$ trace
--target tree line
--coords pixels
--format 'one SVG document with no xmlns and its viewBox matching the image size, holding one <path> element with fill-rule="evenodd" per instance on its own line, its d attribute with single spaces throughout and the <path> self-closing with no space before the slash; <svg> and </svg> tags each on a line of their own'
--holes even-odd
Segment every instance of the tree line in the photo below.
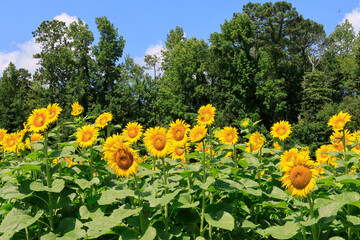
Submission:
<svg viewBox="0 0 360 240">
<path fill-rule="evenodd" d="M 32 110 L 56 102 L 64 109 L 62 118 L 70 118 L 71 104 L 77 101 L 83 106 L 86 114 L 96 116 L 105 111 L 110 111 L 114 116 L 113 123 L 124 126 L 131 121 L 137 121 L 146 127 L 158 125 L 166 125 L 179 117 L 192 124 L 200 106 L 210 103 L 217 108 L 215 125 L 219 127 L 230 126 L 238 127 L 242 119 L 248 117 L 254 121 L 261 120 L 260 128 L 267 129 L 275 122 L 281 120 L 288 120 L 294 127 L 293 141 L 308 145 L 314 148 L 327 141 L 331 132 L 326 123 L 331 116 L 341 110 L 349 112 L 353 116 L 350 128 L 355 129 L 359 126 L 360 114 L 358 110 L 360 85 L 360 39 L 351 24 L 347 21 L 337 26 L 333 32 L 327 36 L 322 25 L 310 19 L 305 19 L 289 2 L 249 3 L 243 6 L 242 13 L 234 13 L 232 19 L 224 21 L 221 25 L 221 31 L 210 34 L 208 41 L 194 37 L 190 38 L 185 37 L 184 30 L 177 26 L 168 33 L 164 48 L 160 55 L 145 55 L 145 66 L 139 66 L 129 55 L 123 56 L 123 52 L 126 42 L 117 29 L 106 17 L 99 17 L 95 19 L 100 38 L 95 44 L 93 34 L 81 19 L 68 25 L 58 20 L 45 21 L 32 33 L 35 40 L 41 47 L 41 52 L 33 56 L 38 60 L 38 68 L 33 75 L 23 68 L 18 69 L 11 62 L 0 79 L 0 127 L 13 131 L 20 129 Z"/>
</svg>

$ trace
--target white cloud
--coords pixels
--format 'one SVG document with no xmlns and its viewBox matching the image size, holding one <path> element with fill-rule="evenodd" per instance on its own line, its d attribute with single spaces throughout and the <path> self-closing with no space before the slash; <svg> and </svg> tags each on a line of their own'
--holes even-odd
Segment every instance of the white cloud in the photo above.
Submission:
<svg viewBox="0 0 360 240">
<path fill-rule="evenodd" d="M 134 61 L 135 63 L 140 65 L 141 66 L 145 66 L 145 62 L 144 59 L 145 55 L 156 55 L 159 57 L 161 57 L 161 50 L 165 49 L 164 48 L 164 46 L 160 40 L 159 40 L 157 44 L 155 45 L 150 45 L 146 50 L 144 56 L 140 57 L 134 57 Z M 153 75 L 153 71 L 149 70 L 147 70 L 145 71 L 151 75 Z M 163 72 L 159 71 L 160 74 Z"/>
<path fill-rule="evenodd" d="M 62 21 L 66 23 L 68 25 L 69 25 L 73 22 L 75 21 L 75 22 L 79 19 L 75 16 L 69 16 L 69 15 L 65 13 L 61 13 L 61 14 L 54 17 L 54 20 Z"/>
<path fill-rule="evenodd" d="M 17 44 L 17 50 L 10 52 L 0 52 L 0 76 L 2 76 L 2 73 L 9 64 L 10 62 L 14 63 L 17 69 L 24 68 L 28 70 L 33 74 L 37 68 L 37 64 L 38 60 L 33 58 L 33 55 L 40 52 L 41 48 L 39 44 L 35 43 L 35 39 L 33 38 L 23 43 Z M 71 22 L 79 20 L 76 16 L 70 16 L 64 12 L 59 15 L 54 17 L 55 20 L 64 21 L 68 26 Z"/>
<path fill-rule="evenodd" d="M 37 64 L 36 66 L 38 60 L 33 58 L 33 55 L 41 51 L 40 46 L 40 45 L 36 43 L 35 42 L 34 38 L 33 38 L 28 41 L 24 43 L 20 44 L 17 44 L 17 48 L 19 49 L 12 52 L 0 52 L 0 73 L 2 73 L 11 61 L 15 64 L 16 68 L 24 68 L 28 70 L 32 73 L 34 73 L 37 67 Z"/>
<path fill-rule="evenodd" d="M 353 25 L 355 33 L 356 35 L 359 31 L 360 29 L 360 7 L 356 7 L 358 8 L 353 9 L 351 13 L 347 13 L 345 14 L 343 19 L 342 22 L 343 24 L 345 21 L 345 19 L 349 19 L 347 20 Z"/>
</svg>

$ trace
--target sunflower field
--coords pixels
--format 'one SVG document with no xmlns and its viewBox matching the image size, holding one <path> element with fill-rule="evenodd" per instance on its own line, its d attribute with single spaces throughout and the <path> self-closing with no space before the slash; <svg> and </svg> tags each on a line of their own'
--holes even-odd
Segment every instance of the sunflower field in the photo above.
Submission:
<svg viewBox="0 0 360 240">
<path fill-rule="evenodd" d="M 73 121 L 61 122 L 59 116 L 62 110 L 59 104 L 51 104 L 46 108 L 34 109 L 21 131 L 10 133 L 5 129 L 0 129 L 1 156 L 0 221 L 1 239 L 147 239 L 298 239 L 360 239 L 360 201 L 358 167 L 360 148 L 360 131 L 350 133 L 345 124 L 351 120 L 351 114 L 340 112 L 329 119 L 328 126 L 334 131 L 327 144 L 320 147 L 311 159 L 309 149 L 305 146 L 286 147 L 293 128 L 287 120 L 274 123 L 270 130 L 271 138 L 267 140 L 264 134 L 254 130 L 257 123 L 248 118 L 242 120 L 240 129 L 229 126 L 220 129 L 213 126 L 217 108 L 209 104 L 198 109 L 197 125 L 191 126 L 181 119 L 174 120 L 168 127 L 156 126 L 146 129 L 138 122 L 130 122 L 123 128 L 111 125 L 113 117 L 108 111 L 98 116 L 84 116 L 83 107 L 76 102 L 72 106 Z"/>
</svg>

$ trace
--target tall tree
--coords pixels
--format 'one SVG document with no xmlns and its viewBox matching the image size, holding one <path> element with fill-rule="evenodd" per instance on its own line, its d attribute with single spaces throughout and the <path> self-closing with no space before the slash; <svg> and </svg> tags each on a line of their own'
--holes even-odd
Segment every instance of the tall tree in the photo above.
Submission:
<svg viewBox="0 0 360 240">
<path fill-rule="evenodd" d="M 98 89 L 101 94 L 98 94 L 98 99 L 99 103 L 103 106 L 108 106 L 108 101 L 106 98 L 112 91 L 116 82 L 119 78 L 121 74 L 121 68 L 118 62 L 122 56 L 124 47 L 125 45 L 125 41 L 122 36 L 118 34 L 118 29 L 105 17 L 98 17 L 95 21 L 100 35 L 100 39 L 97 45 L 93 46 L 93 52 L 96 59 L 96 63 L 98 68 L 97 73 L 97 80 L 96 89 Z"/>
</svg>

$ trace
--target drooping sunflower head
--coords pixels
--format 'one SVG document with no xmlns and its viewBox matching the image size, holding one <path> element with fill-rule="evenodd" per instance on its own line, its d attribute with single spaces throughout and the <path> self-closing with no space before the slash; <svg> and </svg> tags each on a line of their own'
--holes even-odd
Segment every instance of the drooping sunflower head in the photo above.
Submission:
<svg viewBox="0 0 360 240">
<path fill-rule="evenodd" d="M 221 143 L 224 144 L 233 144 L 237 143 L 238 139 L 238 133 L 236 128 L 232 127 L 224 127 L 224 129 L 222 129 L 218 135 L 218 137 Z"/>
<path fill-rule="evenodd" d="M 181 159 L 185 164 L 186 160 L 185 156 L 186 152 L 189 152 L 190 148 L 190 143 L 186 143 L 184 144 L 173 141 L 172 140 L 172 144 L 170 146 L 169 150 L 169 154 L 170 154 L 172 159 Z"/>
<path fill-rule="evenodd" d="M 18 147 L 18 145 L 22 142 L 19 140 L 19 136 L 18 133 L 9 133 L 11 134 L 6 134 L 4 139 L 3 142 L 4 151 L 11 152 L 16 152 Z"/>
<path fill-rule="evenodd" d="M 49 123 L 51 123 L 55 122 L 58 118 L 62 110 L 62 108 L 60 108 L 58 103 L 53 103 L 55 104 L 50 104 L 47 106 L 49 121 Z"/>
<path fill-rule="evenodd" d="M 29 117 L 27 122 L 27 126 L 28 126 L 30 131 L 35 132 L 39 132 L 43 131 L 47 129 L 50 122 L 49 119 L 49 113 L 47 109 L 46 108 L 42 108 L 40 109 L 34 109 L 32 113 Z"/>
<path fill-rule="evenodd" d="M 360 130 L 359 130 L 355 132 L 354 132 L 351 139 L 350 140 L 351 144 L 356 144 L 351 150 L 359 154 L 360 154 Z"/>
<path fill-rule="evenodd" d="M 249 141 L 252 145 L 262 147 L 265 142 L 266 139 L 265 138 L 260 132 L 256 131 L 257 132 L 252 133 L 249 139 Z"/>
<path fill-rule="evenodd" d="M 190 135 L 189 133 L 190 141 L 193 142 L 197 142 L 202 140 L 205 136 L 207 132 L 207 129 L 205 125 L 197 125 L 193 127 L 194 128 L 190 130 Z"/>
<path fill-rule="evenodd" d="M 162 127 L 157 126 L 154 128 L 148 128 L 144 134 L 144 142 L 148 152 L 159 158 L 161 157 L 165 157 L 167 154 L 170 146 L 170 142 L 168 140 L 167 135 L 167 131 L 166 129 Z"/>
<path fill-rule="evenodd" d="M 72 110 L 71 115 L 76 116 L 80 115 L 83 111 L 84 110 L 82 106 L 77 102 L 74 102 L 72 105 Z"/>
<path fill-rule="evenodd" d="M 203 142 L 200 142 L 196 144 L 195 147 L 195 151 L 204 152 Z M 205 153 L 206 153 L 210 155 L 210 145 L 206 145 L 205 143 Z M 212 151 L 211 152 L 212 156 L 215 156 L 215 151 L 213 149 L 214 149 L 212 145 Z"/>
<path fill-rule="evenodd" d="M 214 122 L 215 110 L 217 109 L 210 104 L 209 104 L 205 106 L 201 106 L 199 110 L 198 111 L 199 116 L 198 114 L 197 120 L 198 124 L 203 125 L 210 125 Z"/>
<path fill-rule="evenodd" d="M 190 130 L 190 125 L 186 124 L 184 120 L 177 119 L 176 121 L 171 123 L 168 132 L 168 138 L 179 143 L 180 144 L 184 144 L 186 143 L 188 139 L 187 135 Z"/>
<path fill-rule="evenodd" d="M 281 180 L 282 180 L 282 187 L 286 187 L 290 192 L 294 197 L 294 195 L 305 198 L 314 188 L 316 184 L 316 179 L 318 178 L 319 172 L 313 168 L 314 162 L 310 160 L 309 154 L 299 154 L 297 158 L 290 163 L 285 166 L 283 170 L 285 173 Z"/>
<path fill-rule="evenodd" d="M 38 133 L 32 133 L 31 135 L 30 133 L 31 142 L 36 142 L 44 138 L 43 135 L 42 135 Z"/>
<path fill-rule="evenodd" d="M 344 127 L 347 122 L 350 121 L 352 116 L 348 113 L 343 113 L 342 111 L 338 114 L 336 114 L 330 118 L 328 122 L 328 126 L 332 126 L 332 127 L 334 131 L 338 131 L 343 130 Z"/>
<path fill-rule="evenodd" d="M 77 140 L 78 145 L 85 148 L 90 146 L 93 145 L 97 138 L 99 134 L 99 130 L 94 126 L 90 126 L 89 124 L 84 126 L 79 129 L 78 130 L 76 134 Z"/>
<path fill-rule="evenodd" d="M 137 171 L 139 158 L 136 151 L 130 147 L 130 143 L 125 141 L 125 137 L 117 134 L 116 134 L 108 138 L 107 139 L 103 147 L 104 154 L 104 158 L 108 163 L 108 165 L 112 168 L 118 177 L 126 176 L 128 177 L 132 174 L 136 174 Z"/>
<path fill-rule="evenodd" d="M 6 135 L 7 131 L 6 129 L 0 129 L 0 145 L 2 145 L 2 141 L 3 141 Z"/>
<path fill-rule="evenodd" d="M 125 135 L 127 141 L 131 143 L 137 142 L 139 140 L 143 133 L 143 129 L 142 125 L 136 122 L 129 122 L 123 131 L 123 135 Z"/>
<path fill-rule="evenodd" d="M 280 138 L 278 139 L 283 140 L 290 136 L 291 131 L 292 133 L 292 128 L 288 121 L 281 121 L 276 123 L 271 127 L 271 129 L 270 134 L 275 138 Z"/>
<path fill-rule="evenodd" d="M 110 112 L 106 112 L 102 114 L 96 119 L 96 121 L 95 122 L 97 127 L 104 128 L 107 124 L 108 126 L 108 122 L 110 122 L 113 118 L 112 114 Z"/>
</svg>

